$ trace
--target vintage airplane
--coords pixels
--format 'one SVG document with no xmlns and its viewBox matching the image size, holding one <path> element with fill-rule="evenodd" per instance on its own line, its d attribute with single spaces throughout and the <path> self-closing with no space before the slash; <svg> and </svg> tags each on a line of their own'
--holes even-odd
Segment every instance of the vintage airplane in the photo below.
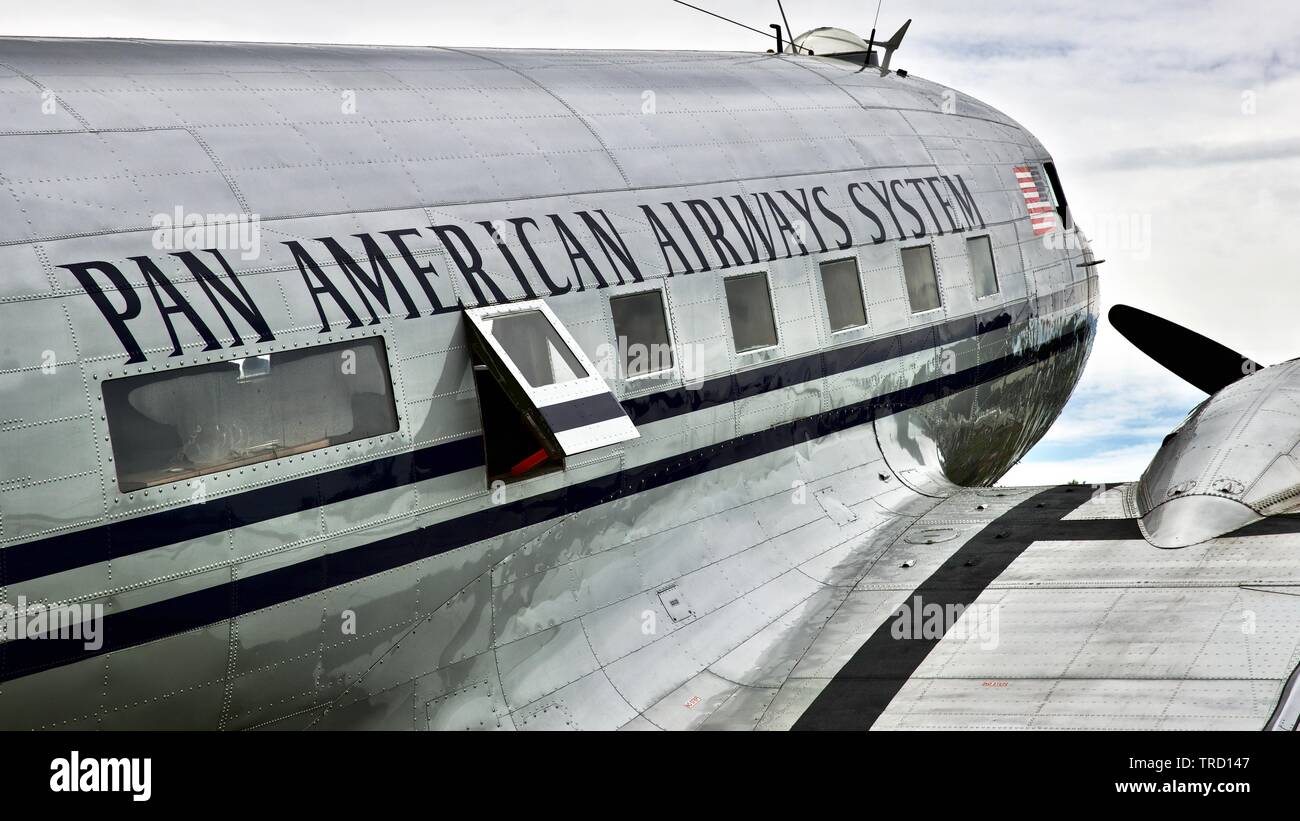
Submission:
<svg viewBox="0 0 1300 821">
<path fill-rule="evenodd" d="M 1300 647 L 1300 526 L 1286 515 L 1300 503 L 1300 365 L 1265 367 L 1147 314 L 1118 308 L 1114 320 L 1128 336 L 1212 394 L 1169 438 L 1140 482 L 1112 487 L 994 488 L 1058 416 L 1085 364 L 1098 321 L 1097 267 L 1045 147 L 1012 119 L 965 95 L 889 67 L 906 29 L 880 46 L 838 29 L 815 29 L 766 53 L 555 51 L 0 38 L 0 726 L 7 728 L 1295 728 Z"/>
</svg>

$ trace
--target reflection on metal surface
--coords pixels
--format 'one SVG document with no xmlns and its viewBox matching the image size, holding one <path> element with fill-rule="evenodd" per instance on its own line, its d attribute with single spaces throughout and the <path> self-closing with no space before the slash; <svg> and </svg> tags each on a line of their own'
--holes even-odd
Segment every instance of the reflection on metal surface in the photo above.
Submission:
<svg viewBox="0 0 1300 821">
<path fill-rule="evenodd" d="M 928 495 L 948 495 L 954 487 L 990 485 L 1008 471 L 1050 428 L 1071 394 L 1088 358 L 1095 321 L 1095 303 L 1088 303 L 1083 317 L 1072 315 L 1034 327 L 1010 346 L 1034 346 L 1037 334 L 1051 339 L 1084 328 L 1079 344 L 1021 370 L 1006 379 L 989 382 L 968 393 L 945 398 L 876 420 L 876 430 L 880 445 L 892 469 L 913 488 Z M 960 354 L 948 361 L 964 365 Z"/>
<path fill-rule="evenodd" d="M 1206 495 L 1193 495 L 1174 498 L 1156 507 L 1141 519 L 1142 528 L 1151 544 L 1163 548 L 1178 548 L 1200 543 L 1209 539 L 1232 532 L 1263 517 L 1247 505 L 1231 499 Z"/>
<path fill-rule="evenodd" d="M 1045 433 L 1077 382 L 1096 327 L 1096 275 L 1083 237 L 1062 225 L 1052 245 L 1036 235 L 1013 169 L 1046 167 L 1051 155 L 1029 132 L 985 104 L 923 79 L 863 71 L 849 61 L 782 55 L 509 51 L 0 40 L 0 61 L 37 78 L 75 73 L 100 89 L 83 119 L 18 117 L 0 155 L 0 180 L 40 179 L 46 191 L 21 220 L 0 221 L 0 323 L 14 368 L 0 371 L 1 579 L 8 597 L 108 600 L 104 649 L 8 642 L 0 656 L 0 725 L 437 729 L 742 728 L 790 726 L 907 593 L 938 573 L 963 600 L 1006 595 L 1024 560 L 1047 563 L 1043 575 L 1119 573 L 1113 555 L 1036 556 L 1028 526 L 1065 529 L 1019 491 L 986 489 Z M 211 488 L 168 482 L 119 494 L 88 384 L 236 359 L 249 387 L 277 380 L 276 356 L 322 344 L 350 345 L 381 331 L 392 356 L 383 369 L 361 358 L 362 381 L 390 376 L 400 430 L 214 474 Z M 179 195 L 209 211 L 260 208 L 286 237 L 335 237 L 265 244 L 266 258 L 222 273 L 248 290 L 217 292 L 177 279 L 206 320 L 239 326 L 262 307 L 268 334 L 219 355 L 135 282 L 141 223 Z M 298 105 L 306 83 L 370 89 L 377 75 L 402 80 L 361 101 L 374 138 L 348 114 Z M 1056 595 L 1001 645 L 1008 648 L 1046 628 L 1061 647 L 1095 631 Z M 78 259 L 109 259 L 124 280 L 106 303 L 93 298 L 107 271 L 66 268 Z M 617 343 L 671 347 L 664 367 L 633 367 Z M 1197 485 L 1249 497 L 1253 473 L 1234 468 Z M 1130 518 L 1081 525 L 1148 551 Z M 1263 468 L 1277 505 L 1285 505 L 1295 461 Z M 916 228 L 876 209 L 874 191 L 916 206 Z M 499 409 L 513 415 L 511 447 L 495 454 Z M 910 301 L 902 247 L 926 275 Z M 980 525 L 1025 502 L 1009 534 Z M 1030 646 L 996 672 L 1039 662 L 1047 651 Z M 1258 698 L 1232 701 L 1232 719 L 1256 718 Z M 40 372 L 47 346 L 73 367 Z M 165 83 L 166 107 L 132 91 Z M 974 703 L 981 694 L 962 690 L 935 710 Z M 139 315 L 105 322 L 134 293 Z M 144 359 L 124 367 L 124 328 Z M 261 90 L 252 112 L 243 78 L 255 72 Z M 1025 697 L 1030 723 L 1052 694 Z M 450 118 L 473 118 L 473 129 L 429 128 Z M 1124 680 L 1126 657 L 1097 664 Z M 54 206 L 89 187 L 85 207 Z M 787 118 L 788 99 L 815 115 Z"/>
</svg>

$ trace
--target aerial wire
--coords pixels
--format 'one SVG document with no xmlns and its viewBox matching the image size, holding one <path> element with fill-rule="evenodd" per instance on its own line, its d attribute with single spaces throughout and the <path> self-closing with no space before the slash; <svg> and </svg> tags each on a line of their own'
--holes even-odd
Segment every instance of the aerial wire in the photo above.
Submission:
<svg viewBox="0 0 1300 821">
<path fill-rule="evenodd" d="M 775 35 L 760 30 L 739 22 L 735 20 L 680 0 L 672 0 L 672 1 L 684 6 L 736 25 L 769 38 L 775 39 Z"/>
<path fill-rule="evenodd" d="M 732 24 L 774 40 L 780 40 L 777 36 L 771 33 L 760 30 L 733 19 L 689 3 L 684 0 L 671 0 L 678 4 Z M 800 46 L 807 52 L 808 49 Z M 784 13 L 782 9 L 782 14 L 784 19 Z"/>
</svg>

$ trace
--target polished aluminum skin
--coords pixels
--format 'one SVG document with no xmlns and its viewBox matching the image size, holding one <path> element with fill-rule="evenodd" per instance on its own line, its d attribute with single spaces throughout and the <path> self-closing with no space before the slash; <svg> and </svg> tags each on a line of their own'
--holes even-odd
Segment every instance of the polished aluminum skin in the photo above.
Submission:
<svg viewBox="0 0 1300 821">
<path fill-rule="evenodd" d="M 1047 493 L 1074 509 L 1059 522 L 1051 499 L 1040 509 L 1042 488 L 993 488 L 960 490 L 920 518 L 850 592 L 845 604 L 804 654 L 783 692 L 789 699 L 785 722 L 768 713 L 774 728 L 791 725 L 808 709 L 794 692 L 817 692 L 842 669 L 867 632 L 909 601 L 920 576 L 947 563 L 991 523 L 1010 540 L 1027 531 L 1033 541 L 974 601 L 961 620 L 911 674 L 871 729 L 930 730 L 1293 730 L 1300 715 L 1294 673 L 1300 654 L 1300 601 L 1293 593 L 1300 576 L 1295 534 L 1244 531 L 1173 551 L 1154 547 L 1143 538 L 1128 507 L 1132 484 L 1098 488 L 1086 486 L 1056 488 Z"/>
<path fill-rule="evenodd" d="M 1201 403 L 1177 429 L 1168 436 L 1136 487 L 1136 501 L 1145 535 L 1157 547 L 1180 548 L 1224 535 L 1268 516 L 1294 512 L 1300 508 L 1300 404 L 1300 363 L 1294 360 L 1244 376 Z"/>
<path fill-rule="evenodd" d="M 9 638 L 0 668 L 0 725 L 9 728 L 746 728 L 794 726 L 902 600 L 1023 492 L 987 489 L 1051 426 L 1081 374 L 1096 325 L 1098 271 L 1076 226 L 1036 234 L 1018 168 L 1041 168 L 1051 155 L 1015 121 L 956 90 L 839 60 L 786 54 L 548 51 L 0 39 L 0 461 L 0 603 L 105 605 L 105 647 L 82 653 Z M 1033 607 L 1009 610 L 1001 656 L 946 636 L 873 726 L 985 726 L 1007 713 L 998 696 L 1012 694 L 1023 727 L 1061 709 L 1083 727 L 1143 686 L 1157 695 L 1133 701 L 1134 724 L 1263 727 L 1298 659 L 1296 597 L 1241 591 L 1257 542 L 1242 545 L 1212 608 L 1195 607 L 1198 570 L 1217 559 L 1208 547 L 1193 570 L 1139 539 L 1092 545 L 1033 544 L 974 600 L 1024 589 Z M 119 484 L 103 401 L 102 382 L 378 337 L 383 338 L 399 430 L 136 490 Z M 473 376 L 465 312 L 539 298 L 634 424 L 601 446 L 584 437 L 554 470 L 494 485 L 479 458 L 486 429 Z M 158 217 L 178 212 L 208 225 L 257 214 L 261 246 L 224 256 L 268 327 L 264 341 L 156 240 Z M 677 356 L 671 371 L 631 378 L 609 363 L 617 346 L 610 296 L 660 292 Z M 1222 667 L 1146 663 L 1155 625 L 1178 631 L 1192 660 L 1227 608 L 1241 596 L 1260 596 L 1258 637 L 1215 634 L 1234 654 Z M 722 278 L 760 272 L 768 277 L 777 345 L 737 352 Z M 832 330 L 818 263 L 845 259 L 858 265 L 867 324 Z M 686 204 L 720 202 L 797 215 L 763 254 L 756 232 Z M 913 313 L 900 250 L 929 247 L 942 306 Z M 978 297 L 965 238 L 989 236 L 1000 289 Z M 1294 551 L 1271 546 L 1265 591 L 1296 583 Z M 1132 632 L 1106 633 L 1109 608 L 1135 595 Z M 1026 676 L 1023 688 L 984 687 L 969 671 Z M 1109 493 L 1103 518 L 1131 523 L 1132 512 Z M 1198 693 L 1188 710 L 1168 702 L 1171 695 Z M 1036 635 L 1060 649 L 1050 666 Z M 1167 576 L 1170 589 L 1133 588 Z M 576 398 L 603 395 L 593 380 Z"/>
</svg>

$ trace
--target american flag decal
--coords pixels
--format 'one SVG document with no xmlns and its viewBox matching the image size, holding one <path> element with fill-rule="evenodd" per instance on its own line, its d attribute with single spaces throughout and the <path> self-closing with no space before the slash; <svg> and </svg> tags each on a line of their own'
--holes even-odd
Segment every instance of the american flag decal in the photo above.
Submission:
<svg viewBox="0 0 1300 821">
<path fill-rule="evenodd" d="M 1056 226 L 1056 219 L 1054 209 L 1051 203 L 1041 198 L 1031 169 L 1026 166 L 1018 166 L 1013 169 L 1021 192 L 1024 196 L 1033 231 L 1036 236 L 1051 232 Z"/>
</svg>

